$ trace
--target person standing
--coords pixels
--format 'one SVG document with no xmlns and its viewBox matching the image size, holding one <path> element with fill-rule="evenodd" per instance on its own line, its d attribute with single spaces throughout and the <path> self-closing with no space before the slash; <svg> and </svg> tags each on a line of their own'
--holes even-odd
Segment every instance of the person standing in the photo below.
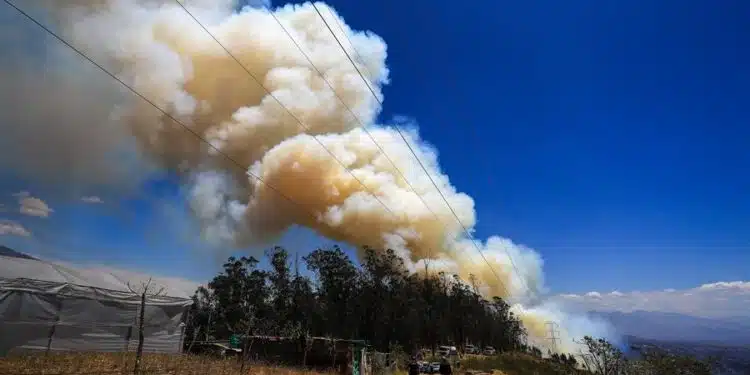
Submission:
<svg viewBox="0 0 750 375">
<path fill-rule="evenodd" d="M 452 375 L 452 370 L 451 365 L 447 358 L 446 357 L 442 357 L 442 358 L 439 371 L 440 375 Z"/>
<path fill-rule="evenodd" d="M 420 367 L 418 362 L 416 356 L 413 356 L 408 366 L 408 375 L 419 375 L 420 373 Z"/>
</svg>

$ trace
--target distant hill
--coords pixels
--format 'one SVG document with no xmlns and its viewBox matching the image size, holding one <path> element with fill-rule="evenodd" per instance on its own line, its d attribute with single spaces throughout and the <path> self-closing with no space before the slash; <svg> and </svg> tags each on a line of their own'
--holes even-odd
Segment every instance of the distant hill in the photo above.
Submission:
<svg viewBox="0 0 750 375">
<path fill-rule="evenodd" d="M 686 342 L 695 342 L 707 344 L 720 344 L 734 346 L 750 346 L 750 316 L 729 318 L 724 319 L 696 317 L 682 314 L 646 311 L 635 311 L 633 312 L 590 312 L 591 315 L 602 318 L 610 322 L 620 334 L 652 340 Z"/>
<path fill-rule="evenodd" d="M 627 355 L 632 358 L 638 357 L 641 353 L 658 348 L 674 354 L 683 354 L 705 359 L 711 357 L 719 360 L 714 372 L 718 375 L 744 375 L 750 373 L 750 317 L 712 318 L 696 317 L 683 314 L 648 311 L 635 311 L 633 312 L 593 312 L 589 314 L 609 321 L 620 334 L 624 335 L 624 341 L 628 344 Z"/>
<path fill-rule="evenodd" d="M 0 256 L 13 257 L 17 258 L 30 259 L 37 259 L 31 256 L 17 251 L 8 247 L 1 245 L 0 246 Z"/>
<path fill-rule="evenodd" d="M 626 336 L 625 339 L 629 346 L 627 356 L 631 358 L 637 358 L 642 353 L 654 350 L 662 350 L 673 354 L 688 355 L 703 359 L 713 358 L 717 361 L 714 370 L 715 375 L 745 375 L 750 374 L 750 346 L 734 346 L 696 342 L 689 342 L 649 340 L 632 336 Z"/>
</svg>

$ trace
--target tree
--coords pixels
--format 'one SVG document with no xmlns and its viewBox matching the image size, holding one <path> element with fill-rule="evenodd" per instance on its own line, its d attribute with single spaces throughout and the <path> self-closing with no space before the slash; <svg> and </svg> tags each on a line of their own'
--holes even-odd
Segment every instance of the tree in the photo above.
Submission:
<svg viewBox="0 0 750 375">
<path fill-rule="evenodd" d="M 318 331 L 321 335 L 330 334 L 339 338 L 354 338 L 356 332 L 350 328 L 357 325 L 359 318 L 356 314 L 354 299 L 358 292 L 358 274 L 356 268 L 349 258 L 338 246 L 330 250 L 317 249 L 304 258 L 309 270 L 313 271 L 316 275 L 319 283 L 317 293 L 321 312 L 319 316 L 322 321 L 318 322 Z"/>
<path fill-rule="evenodd" d="M 138 374 L 140 371 L 144 341 L 145 314 L 147 299 L 149 297 L 157 297 L 162 295 L 164 291 L 164 287 L 162 287 L 157 290 L 155 285 L 152 285 L 152 279 L 150 278 L 145 282 L 141 283 L 138 287 L 133 287 L 129 282 L 127 286 L 131 293 L 135 294 L 140 296 L 140 301 L 138 321 L 138 344 L 136 354 L 136 359 L 134 369 L 134 374 Z"/>
<path fill-rule="evenodd" d="M 691 356 L 668 353 L 661 350 L 650 350 L 642 353 L 642 360 L 627 361 L 622 352 L 610 343 L 603 339 L 594 339 L 590 337 L 584 337 L 584 344 L 589 352 L 582 355 L 585 368 L 595 374 L 610 375 L 711 375 L 715 359 L 701 360 Z"/>
<path fill-rule="evenodd" d="M 317 249 L 301 259 L 313 274 L 312 279 L 300 274 L 298 266 L 291 270 L 288 251 L 276 246 L 266 253 L 269 263 L 268 270 L 258 270 L 258 262 L 254 257 L 229 258 L 209 284 L 196 292 L 188 321 L 187 337 L 202 336 L 224 340 L 234 333 L 246 335 L 262 333 L 299 337 L 301 347 L 307 348 L 307 336 L 321 336 L 342 339 L 354 338 L 366 340 L 379 351 L 388 351 L 396 347 L 412 353 L 419 348 L 450 344 L 460 346 L 468 342 L 481 346 L 492 346 L 501 351 L 517 350 L 522 347 L 526 333 L 519 319 L 510 310 L 510 306 L 498 296 L 487 300 L 477 293 L 476 280 L 462 280 L 458 276 L 443 274 L 415 274 L 408 272 L 402 259 L 392 250 L 379 251 L 364 247 L 361 265 L 357 266 L 340 248 Z"/>
<path fill-rule="evenodd" d="M 603 338 L 595 339 L 589 336 L 584 336 L 584 343 L 588 353 L 582 354 L 585 368 L 597 375 L 618 375 L 622 374 L 626 371 L 627 361 L 621 351 Z"/>
<path fill-rule="evenodd" d="M 185 336 L 191 340 L 184 342 L 187 346 L 186 350 L 189 352 L 193 344 L 197 341 L 209 341 L 215 334 L 214 330 L 215 326 L 212 320 L 216 318 L 216 310 L 217 302 L 212 292 L 207 288 L 200 286 L 192 298 L 193 302 L 187 314 Z"/>
<path fill-rule="evenodd" d="M 578 365 L 578 361 L 577 360 L 573 354 L 570 354 L 567 356 L 567 360 L 565 360 L 565 364 L 570 367 L 573 368 L 574 368 Z"/>
<path fill-rule="evenodd" d="M 660 350 L 651 350 L 643 353 L 643 358 L 644 366 L 641 366 L 644 371 L 640 372 L 644 375 L 711 375 L 712 371 L 713 358 L 705 361 L 698 360 L 697 358 L 690 356 L 675 354 L 670 354 Z"/>
<path fill-rule="evenodd" d="M 261 330 L 264 323 L 263 317 L 269 314 L 267 304 L 269 289 L 266 284 L 266 272 L 256 269 L 258 262 L 254 257 L 243 257 L 237 259 L 231 256 L 223 266 L 223 272 L 217 276 L 208 284 L 208 288 L 212 293 L 216 301 L 217 324 L 224 327 L 217 329 L 219 335 L 225 337 L 231 334 L 249 334 L 254 330 Z"/>
<path fill-rule="evenodd" d="M 297 322 L 293 320 L 293 306 L 294 298 L 293 283 L 291 273 L 288 262 L 288 254 L 286 250 L 280 247 L 275 247 L 273 250 L 267 253 L 271 266 L 271 270 L 267 273 L 270 284 L 271 309 L 271 313 L 274 318 L 275 322 L 269 333 L 278 335 L 291 336 L 297 327 Z"/>
</svg>

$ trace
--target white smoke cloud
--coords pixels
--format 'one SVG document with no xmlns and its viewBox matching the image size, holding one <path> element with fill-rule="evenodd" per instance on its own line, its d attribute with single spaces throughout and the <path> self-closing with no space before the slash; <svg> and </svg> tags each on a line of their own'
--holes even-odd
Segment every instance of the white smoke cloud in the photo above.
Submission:
<svg viewBox="0 0 750 375">
<path fill-rule="evenodd" d="M 608 321 L 587 316 L 583 314 L 573 314 L 566 310 L 564 306 L 552 300 L 548 300 L 540 304 L 529 308 L 516 304 L 510 310 L 521 317 L 526 328 L 530 333 L 529 343 L 535 346 L 554 351 L 566 353 L 578 353 L 582 348 L 580 341 L 585 336 L 607 338 L 616 340 L 617 334 Z M 549 338 L 556 337 L 558 341 L 554 346 Z"/>
<path fill-rule="evenodd" d="M 72 96 L 63 83 L 85 86 L 97 73 L 80 74 L 85 68 L 62 65 L 59 70 L 72 73 L 39 86 L 54 87 L 34 102 L 34 107 L 49 108 L 48 115 L 25 121 L 36 125 L 14 127 L 13 142 L 42 139 L 13 162 L 39 176 L 56 175 L 74 168 L 97 183 L 122 184 L 123 170 L 107 169 L 102 156 L 119 147 L 134 154 L 135 162 L 149 161 L 182 174 L 191 198 L 190 206 L 208 241 L 246 246 L 278 239 L 289 227 L 304 226 L 333 240 L 355 245 L 395 249 L 413 272 L 427 267 L 456 273 L 466 280 L 472 275 L 486 294 L 502 296 L 517 302 L 536 301 L 544 289 L 541 257 L 534 250 L 495 235 L 474 245 L 464 232 L 464 225 L 471 233 L 477 221 L 473 198 L 457 190 L 439 166 L 437 150 L 421 139 L 413 123 L 401 130 L 429 174 L 428 178 L 394 126 L 404 126 L 402 118 L 392 125 L 375 122 L 381 107 L 311 4 L 289 5 L 274 10 L 273 16 L 263 8 L 247 7 L 236 13 L 236 1 L 191 0 L 185 5 L 241 63 L 240 67 L 179 5 L 170 0 L 77 0 L 70 2 L 39 0 L 48 16 L 67 40 L 203 137 L 234 161 L 230 162 L 143 101 L 127 99 L 116 89 L 105 95 L 86 89 Z M 380 99 L 382 86 L 389 82 L 386 43 L 373 33 L 354 32 L 332 8 L 318 2 L 324 16 L 360 66 Z M 546 320 L 558 320 L 565 329 L 585 326 L 551 304 L 516 308 L 533 335 L 544 337 L 540 328 Z M 65 163 L 38 164 L 32 153 L 58 150 L 71 154 Z M 6 94 L 22 92 L 43 67 L 31 64 L 26 78 Z M 281 22 L 333 87 L 333 92 L 276 21 Z M 18 119 L 33 111 L 15 111 Z M 247 73 L 248 70 L 264 87 L 259 86 Z M 68 126 L 58 125 L 57 116 Z M 366 123 L 368 132 L 358 126 Z M 388 158 L 370 138 L 382 147 Z"/>
<path fill-rule="evenodd" d="M 649 311 L 675 313 L 711 318 L 731 317 L 744 316 L 750 309 L 750 281 L 734 281 L 732 282 L 719 282 L 702 285 L 694 288 L 682 290 L 669 289 L 654 291 L 611 292 L 607 293 L 592 292 L 581 295 L 570 294 L 560 295 L 555 298 L 559 303 L 586 310 L 631 312 L 640 310 Z"/>
<path fill-rule="evenodd" d="M 66 47 L 48 37 L 37 27 L 33 25 L 8 6 L 1 6 L 0 14 L 0 106 L 0 170 L 22 180 L 29 185 L 97 185 L 120 190 L 134 187 L 152 170 L 141 161 L 128 134 L 116 120 L 118 114 L 113 109 L 131 99 L 110 79 L 101 79 L 99 72 Z M 41 2 L 32 0 L 19 3 L 27 11 L 44 21 L 44 13 L 35 8 Z"/>
<path fill-rule="evenodd" d="M 9 220 L 0 219 L 0 235 L 4 236 L 5 235 L 11 235 L 23 237 L 28 237 L 32 235 L 24 226 L 19 223 Z"/>
</svg>

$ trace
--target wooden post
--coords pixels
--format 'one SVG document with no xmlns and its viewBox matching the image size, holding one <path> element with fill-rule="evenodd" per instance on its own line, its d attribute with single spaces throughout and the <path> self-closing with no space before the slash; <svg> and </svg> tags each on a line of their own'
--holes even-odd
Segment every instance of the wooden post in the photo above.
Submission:
<svg viewBox="0 0 750 375">
<path fill-rule="evenodd" d="M 136 353 L 136 359 L 134 369 L 134 374 L 138 374 L 140 370 L 144 340 L 144 319 L 145 315 L 146 293 L 145 289 L 141 295 L 141 300 L 139 316 L 138 329 L 138 337 L 139 341 Z"/>
<path fill-rule="evenodd" d="M 132 337 L 133 326 L 131 325 L 132 326 L 128 326 L 127 332 L 126 334 L 124 348 L 124 352 L 128 352 L 129 350 L 129 344 Z"/>
<path fill-rule="evenodd" d="M 51 346 L 56 328 L 57 323 L 59 320 L 59 314 L 55 321 L 52 325 L 48 335 L 48 340 L 46 348 L 45 355 L 49 355 L 50 349 L 51 351 Z"/>
<path fill-rule="evenodd" d="M 164 288 L 162 288 L 158 291 L 154 293 L 151 292 L 151 285 L 152 279 L 150 278 L 146 283 L 142 283 L 139 291 L 134 290 L 128 282 L 128 288 L 133 294 L 140 295 L 140 306 L 138 326 L 138 334 L 139 340 L 136 355 L 136 360 L 133 373 L 136 375 L 139 373 L 141 365 L 143 348 L 145 339 L 144 335 L 145 319 L 145 311 L 147 295 L 160 296 L 164 292 Z"/>
<path fill-rule="evenodd" d="M 46 348 L 45 355 L 49 355 L 51 348 L 52 343 L 56 328 L 56 327 L 60 320 L 60 316 L 62 309 L 62 301 L 59 301 L 57 305 L 57 310 L 58 308 L 55 318 L 55 320 L 52 325 L 49 332 L 48 336 L 48 340 Z"/>
</svg>

